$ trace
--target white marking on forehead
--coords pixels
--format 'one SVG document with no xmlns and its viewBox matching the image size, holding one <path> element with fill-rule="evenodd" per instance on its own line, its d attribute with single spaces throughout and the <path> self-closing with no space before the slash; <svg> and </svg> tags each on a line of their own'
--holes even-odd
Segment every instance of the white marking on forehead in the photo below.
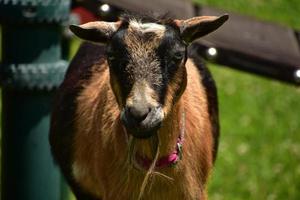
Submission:
<svg viewBox="0 0 300 200">
<path fill-rule="evenodd" d="M 143 23 L 139 21 L 135 20 L 131 20 L 129 24 L 131 28 L 144 32 L 150 32 L 161 33 L 165 32 L 166 28 L 165 26 L 160 24 L 154 23 Z"/>
</svg>

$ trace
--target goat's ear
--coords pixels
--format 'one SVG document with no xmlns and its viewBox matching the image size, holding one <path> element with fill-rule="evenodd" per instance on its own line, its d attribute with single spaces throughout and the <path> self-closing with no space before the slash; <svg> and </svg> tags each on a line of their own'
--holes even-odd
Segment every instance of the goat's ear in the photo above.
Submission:
<svg viewBox="0 0 300 200">
<path fill-rule="evenodd" d="M 97 21 L 95 22 L 90 22 L 80 25 L 70 25 L 70 29 L 75 35 L 84 40 L 85 40 L 98 43 L 106 43 L 111 36 L 117 31 L 121 23 L 119 22 L 111 22 Z"/>
<path fill-rule="evenodd" d="M 218 17 L 214 16 L 201 16 L 192 18 L 185 20 L 175 20 L 175 22 L 180 29 L 181 35 L 184 40 L 189 43 L 195 40 L 196 39 L 206 35 L 214 31 L 221 26 L 224 22 L 228 20 L 229 16 L 230 15 L 226 14 Z"/>
</svg>

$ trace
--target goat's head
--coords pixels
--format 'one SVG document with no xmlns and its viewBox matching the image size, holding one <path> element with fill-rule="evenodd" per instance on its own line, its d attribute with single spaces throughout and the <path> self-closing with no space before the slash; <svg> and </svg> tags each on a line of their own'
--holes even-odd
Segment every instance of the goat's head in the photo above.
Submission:
<svg viewBox="0 0 300 200">
<path fill-rule="evenodd" d="M 107 59 L 110 71 L 111 85 L 121 110 L 121 119 L 126 128 L 129 133 L 138 138 L 147 138 L 157 131 L 163 121 L 171 111 L 173 106 L 178 100 L 185 89 L 187 82 L 185 64 L 187 57 L 187 45 L 194 40 L 207 34 L 215 30 L 219 27 L 228 19 L 228 15 L 224 15 L 219 17 L 209 16 L 196 17 L 186 20 L 161 20 L 153 21 L 145 19 L 128 18 L 117 22 L 92 22 L 78 26 L 72 25 L 69 28 L 80 38 L 97 43 L 105 43 L 107 46 Z"/>
</svg>

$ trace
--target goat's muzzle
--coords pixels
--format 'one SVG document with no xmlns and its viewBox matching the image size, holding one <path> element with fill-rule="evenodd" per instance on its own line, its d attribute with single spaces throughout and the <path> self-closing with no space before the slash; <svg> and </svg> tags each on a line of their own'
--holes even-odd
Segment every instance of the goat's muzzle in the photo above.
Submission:
<svg viewBox="0 0 300 200">
<path fill-rule="evenodd" d="M 127 106 L 122 110 L 121 115 L 121 120 L 125 127 L 128 133 L 133 135 L 133 136 L 137 138 L 144 139 L 151 137 L 160 127 L 163 117 L 163 111 L 161 106 L 155 107 L 148 106 L 144 105 L 136 105 L 134 106 Z"/>
</svg>

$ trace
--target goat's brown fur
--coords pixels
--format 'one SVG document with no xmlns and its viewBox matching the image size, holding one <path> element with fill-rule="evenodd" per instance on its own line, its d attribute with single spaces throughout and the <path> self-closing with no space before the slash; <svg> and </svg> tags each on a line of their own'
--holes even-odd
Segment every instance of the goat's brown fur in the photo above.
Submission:
<svg viewBox="0 0 300 200">
<path fill-rule="evenodd" d="M 135 68 L 151 65 L 147 63 L 136 63 L 139 59 L 145 62 L 149 60 L 149 54 L 155 54 L 152 50 L 156 48 L 159 42 L 149 41 L 136 41 L 135 34 L 124 39 L 130 53 L 139 58 L 130 60 L 135 63 L 127 65 L 127 70 L 133 69 L 127 74 L 134 77 L 132 87 L 125 100 L 122 91 L 123 87 L 111 69 L 111 65 L 104 57 L 103 47 L 90 44 L 85 44 L 75 57 L 68 71 L 65 79 L 58 93 L 55 107 L 52 115 L 50 141 L 53 153 L 76 196 L 80 200 L 132 200 L 139 199 L 141 192 L 141 187 L 145 177 L 145 171 L 136 169 L 129 158 L 131 154 L 131 136 L 121 119 L 121 111 L 125 105 L 130 106 L 136 94 L 145 96 L 149 105 L 156 107 L 159 101 L 156 93 L 143 76 L 148 71 L 140 72 Z M 206 190 L 206 183 L 211 171 L 216 154 L 218 139 L 218 109 L 215 85 L 207 69 L 199 63 L 196 65 L 192 58 L 187 58 L 177 63 L 177 68 L 173 76 L 169 79 L 164 92 L 164 103 L 160 104 L 162 111 L 163 119 L 156 133 L 159 143 L 158 157 L 165 157 L 173 152 L 182 129 L 185 133 L 182 154 L 182 159 L 173 167 L 167 166 L 155 169 L 157 173 L 153 173 L 142 196 L 144 200 L 168 199 L 181 200 L 207 199 Z M 147 158 L 154 159 L 153 148 L 154 136 L 147 139 L 134 139 L 135 152 Z M 150 59 L 156 66 L 148 69 L 160 70 L 160 63 L 156 63 L 157 55 Z M 142 44 L 137 50 L 129 47 Z M 73 31 L 83 31 L 75 27 Z M 103 40 L 103 35 L 97 39 Z M 215 19 L 226 20 L 221 17 Z M 220 25 L 211 27 L 214 29 Z M 160 81 L 156 78 L 151 80 Z"/>
<path fill-rule="evenodd" d="M 136 199 L 139 189 L 144 174 L 126 165 L 128 147 L 126 141 L 126 135 L 121 126 L 119 118 L 119 110 L 109 82 L 109 72 L 106 63 L 94 66 L 92 76 L 85 84 L 77 99 L 76 119 L 75 124 L 76 124 L 73 148 L 75 152 L 73 156 L 73 174 L 76 180 L 85 191 L 93 194 L 100 199 Z M 161 171 L 175 180 L 172 181 L 165 180 L 156 176 L 153 181 L 152 188 L 149 193 L 146 192 L 144 199 L 193 199 L 197 196 L 204 196 L 205 192 L 204 186 L 212 166 L 212 151 L 211 124 L 209 121 L 207 102 L 205 90 L 198 80 L 201 78 L 194 64 L 189 59 L 186 65 L 187 73 L 187 87 L 180 100 L 173 110 L 172 115 L 169 116 L 159 134 L 161 145 L 161 155 L 166 155 L 173 151 L 179 132 L 179 113 L 183 111 L 187 113 L 186 120 L 186 136 L 184 144 L 183 159 L 175 168 L 166 168 Z M 149 146 L 147 141 L 141 141 L 137 148 L 151 156 L 148 148 L 142 150 L 142 148 Z M 172 84 L 168 90 L 172 94 Z M 162 189 L 168 193 L 161 193 Z"/>
</svg>

